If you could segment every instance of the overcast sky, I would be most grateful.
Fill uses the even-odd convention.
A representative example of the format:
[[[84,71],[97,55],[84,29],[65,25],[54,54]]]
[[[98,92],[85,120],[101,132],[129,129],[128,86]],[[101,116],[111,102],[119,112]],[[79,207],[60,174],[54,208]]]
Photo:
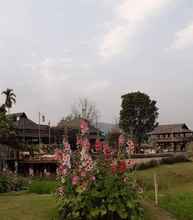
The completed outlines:
[[[111,122],[119,115],[120,107],[120,97],[125,93],[139,90],[148,94],[153,98],[157,100],[160,114],[159,119],[160,123],[186,123],[193,129],[193,0],[187,0],[54,0],[0,0],[0,89],[13,88],[17,96],[17,103],[11,112],[25,112],[33,119],[37,120],[39,111],[43,113],[54,123],[70,112],[72,104],[80,97],[87,97],[94,102],[101,113],[100,121]]]

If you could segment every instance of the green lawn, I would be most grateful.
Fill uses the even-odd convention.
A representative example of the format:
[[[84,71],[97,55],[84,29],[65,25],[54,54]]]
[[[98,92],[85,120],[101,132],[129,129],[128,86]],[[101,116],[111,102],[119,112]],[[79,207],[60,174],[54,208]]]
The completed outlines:
[[[43,195],[33,194],[25,192],[22,192],[18,193],[10,193],[0,194],[0,220],[56,220],[57,218],[57,207],[55,198],[51,195]],[[154,206],[150,203],[144,202],[143,207],[144,205],[145,211],[145,220],[172,220],[166,212],[158,208],[152,207]]]
[[[158,181],[159,189],[159,206],[174,215],[176,219],[183,220],[193,220],[193,163],[180,163],[173,165],[164,165],[154,168],[142,171],[137,171],[136,173],[138,180],[143,187],[145,191],[145,195],[147,199],[154,200],[154,191],[153,176],[156,172]]]
[[[57,207],[55,198],[51,195],[42,195],[32,194],[24,192],[23,193],[19,192],[21,193],[12,193],[0,194],[0,219],[3,220],[54,220],[57,212],[56,207]]]
[[[175,219],[170,216],[173,215],[178,220],[193,220],[193,163],[181,163],[173,165],[164,165],[154,168],[142,171],[137,171],[136,174],[138,180],[143,187],[144,191],[145,200],[143,203],[145,210],[145,220],[170,220]],[[20,192],[18,193],[12,193],[0,194],[0,220],[53,220],[57,219],[57,206],[56,199],[51,195],[42,195],[24,192]],[[153,200],[154,196],[153,191],[153,174],[156,172],[159,186],[159,207],[155,207]]]

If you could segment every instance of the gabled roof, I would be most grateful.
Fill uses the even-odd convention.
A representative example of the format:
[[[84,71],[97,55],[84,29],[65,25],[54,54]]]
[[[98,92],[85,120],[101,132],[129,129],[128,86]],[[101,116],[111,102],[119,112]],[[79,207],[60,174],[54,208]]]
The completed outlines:
[[[193,131],[188,128],[186,124],[169,124],[165,125],[158,125],[153,131],[149,133],[150,135],[153,134],[151,135],[158,134],[162,134],[177,133],[193,133]]]
[[[22,113],[17,113],[9,114],[8,116],[12,121],[13,119],[13,125],[18,129],[27,129],[34,130],[32,129],[36,130],[39,129],[39,125],[28,118],[26,114],[24,112]],[[48,129],[48,125],[40,125],[40,129],[42,130],[46,130]]]
[[[27,115],[23,112],[19,112],[21,113],[16,113],[8,114],[7,117],[11,119],[16,120],[18,116],[19,117],[23,117],[27,118]]]

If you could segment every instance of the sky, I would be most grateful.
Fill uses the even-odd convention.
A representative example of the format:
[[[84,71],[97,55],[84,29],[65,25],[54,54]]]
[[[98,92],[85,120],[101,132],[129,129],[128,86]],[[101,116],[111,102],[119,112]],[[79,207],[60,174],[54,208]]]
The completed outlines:
[[[75,0],[0,0],[0,92],[11,87],[17,96],[17,102],[11,112],[26,112],[29,117],[36,121],[38,120],[38,112],[45,114],[47,121],[51,120],[51,124],[56,124],[60,119],[71,112],[71,107],[80,97],[85,97],[95,103],[97,108],[100,112],[100,121],[113,123],[119,115],[122,95],[129,92],[140,91],[146,93],[153,99],[157,100],[159,111],[159,123],[186,123],[193,129],[193,0]],[[1,95],[0,102],[5,101]]]

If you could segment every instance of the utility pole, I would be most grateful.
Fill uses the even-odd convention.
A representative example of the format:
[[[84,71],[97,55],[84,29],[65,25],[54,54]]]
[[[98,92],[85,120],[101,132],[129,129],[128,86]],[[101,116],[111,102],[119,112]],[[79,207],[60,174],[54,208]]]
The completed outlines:
[[[49,147],[51,143],[51,124],[49,120],[48,124],[49,128]]]
[[[41,118],[40,120],[41,115],[39,111],[39,121],[38,126],[39,124],[38,128],[38,132],[39,142],[39,146],[40,148],[41,140],[40,127],[40,122]]]

